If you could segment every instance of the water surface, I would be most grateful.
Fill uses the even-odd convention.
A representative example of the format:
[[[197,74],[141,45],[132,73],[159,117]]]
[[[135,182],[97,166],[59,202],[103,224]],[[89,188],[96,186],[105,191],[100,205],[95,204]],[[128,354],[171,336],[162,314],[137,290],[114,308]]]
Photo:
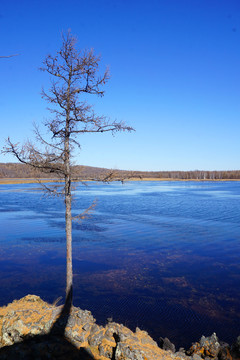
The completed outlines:
[[[123,185],[118,183],[106,185],[91,183],[87,186],[78,186],[74,192],[73,212],[76,216],[97,200],[97,205],[91,217],[73,225],[74,305],[90,310],[99,322],[105,323],[109,317],[133,329],[137,326],[147,331],[156,339],[167,336],[177,345],[188,346],[202,335],[210,335],[214,330],[222,340],[231,342],[240,332],[240,266],[239,262],[240,246],[240,182],[128,182]],[[0,305],[4,305],[16,298],[22,297],[29,293],[40,295],[45,301],[53,302],[59,295],[64,297],[65,283],[65,259],[64,204],[62,199],[46,197],[38,184],[17,184],[15,185],[0,185],[0,218],[1,224],[0,247]]]

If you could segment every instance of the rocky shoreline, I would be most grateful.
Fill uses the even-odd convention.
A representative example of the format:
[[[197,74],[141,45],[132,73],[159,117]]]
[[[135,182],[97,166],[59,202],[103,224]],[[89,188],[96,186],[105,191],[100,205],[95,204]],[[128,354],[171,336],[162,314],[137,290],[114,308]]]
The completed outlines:
[[[104,327],[97,324],[90,312],[73,306],[69,311],[64,310],[63,306],[45,303],[40,297],[33,295],[28,295],[0,309],[0,360],[33,359],[54,359],[119,360],[202,360],[240,360],[240,335],[232,345],[219,341],[215,333],[208,337],[203,336],[187,350],[181,348],[177,351],[172,343],[166,338],[161,338],[156,342],[144,331],[137,328],[135,332],[120,324],[110,321]]]

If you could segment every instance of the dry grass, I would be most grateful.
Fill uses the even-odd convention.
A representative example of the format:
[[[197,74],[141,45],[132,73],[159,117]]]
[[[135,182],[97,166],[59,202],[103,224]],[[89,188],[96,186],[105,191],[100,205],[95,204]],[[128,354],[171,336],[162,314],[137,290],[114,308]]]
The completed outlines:
[[[201,182],[213,182],[236,181],[240,181],[240,179],[204,179],[182,179],[162,178],[143,178],[141,179],[137,177],[138,178],[132,178],[124,180],[127,181],[182,181],[186,182],[190,181]],[[43,183],[50,182],[59,182],[59,179],[47,179],[41,178],[43,179],[25,178],[0,178],[0,185],[3,184],[25,184],[38,183],[45,182]],[[91,181],[89,180],[83,180],[86,181]]]
[[[0,180],[0,184],[16,184],[33,183],[50,182],[55,182],[60,180],[52,179],[43,179],[25,178],[1,178]]]

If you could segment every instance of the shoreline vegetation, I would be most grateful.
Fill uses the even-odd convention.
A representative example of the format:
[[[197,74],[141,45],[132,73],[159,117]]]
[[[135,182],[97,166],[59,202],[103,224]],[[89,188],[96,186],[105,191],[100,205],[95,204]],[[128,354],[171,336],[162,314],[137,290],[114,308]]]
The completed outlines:
[[[123,181],[162,181],[162,182],[166,181],[177,182],[175,181],[182,182],[188,182],[192,181],[197,182],[217,182],[236,181],[240,181],[240,179],[182,179],[162,178],[141,178],[143,179],[137,178],[130,178]],[[4,185],[23,184],[28,184],[52,182],[63,182],[63,180],[55,179],[51,179],[43,178],[39,179],[31,178],[0,178],[0,185]],[[93,180],[84,179],[84,181],[91,181]]]
[[[112,182],[112,180],[135,181],[240,181],[240,170],[216,171],[195,170],[193,171],[140,171],[118,170],[94,167],[80,165],[72,166],[73,178],[80,179],[80,181],[100,181],[109,177]],[[26,165],[18,163],[0,163],[0,184],[19,184],[30,183],[53,182],[61,182],[65,180],[57,177],[50,172],[42,172],[38,170],[35,170]]]

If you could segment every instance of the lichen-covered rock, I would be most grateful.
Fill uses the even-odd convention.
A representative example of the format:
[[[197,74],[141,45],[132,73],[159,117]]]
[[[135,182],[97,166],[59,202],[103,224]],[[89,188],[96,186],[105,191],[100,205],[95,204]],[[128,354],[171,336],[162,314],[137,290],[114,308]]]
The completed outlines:
[[[28,336],[32,336],[44,333],[51,327],[54,319],[52,317],[52,307],[37,296],[29,295],[17,301],[15,301],[7,306],[0,309],[0,347],[7,345],[11,345],[17,342],[21,341]]]
[[[99,344],[98,348],[100,356],[103,356],[107,358],[108,359],[112,359],[113,353],[116,346],[116,342],[114,341],[110,341],[105,338],[103,338],[101,343]]]
[[[202,357],[196,354],[193,354],[192,359],[193,360],[202,360]]]
[[[192,355],[195,354],[205,359],[208,357],[212,359],[217,359],[219,351],[220,351],[220,344],[216,335],[216,333],[214,333],[209,337],[202,336],[199,342],[194,343],[187,352],[188,355]]]
[[[104,333],[105,333],[104,329],[101,329],[100,327],[99,331],[95,332],[89,336],[88,341],[90,346],[98,346],[102,341],[104,337]]]
[[[104,327],[98,325],[90,312],[72,306],[68,312],[64,312],[63,306],[58,306],[44,302],[39,296],[29,295],[4,307],[0,308],[0,360],[36,359],[40,360],[45,359],[72,360],[76,359],[87,360],[177,360],[210,360],[214,359],[223,360],[240,360],[240,336],[231,348],[226,344],[220,344],[215,333],[210,337],[202,337],[198,343],[194,343],[186,355],[184,350],[174,353],[176,347],[167,339],[162,339],[162,350],[158,345],[146,332],[136,328],[135,332],[120,324],[110,322]]]
[[[97,325],[95,320],[90,312],[73,307],[68,313],[63,313],[63,306],[56,306],[45,302],[37,296],[29,295],[0,309],[0,360],[33,359],[66,359],[70,360],[77,359],[86,359],[105,360],[109,359],[122,360],[173,360],[169,353],[159,348],[156,342],[149,336],[147,332],[143,331],[138,328],[134,332],[120,324],[109,322],[105,327]],[[182,357],[176,357],[176,360],[187,360]]]
[[[166,352],[159,348],[156,342],[150,337],[146,331],[143,331],[137,328],[135,333],[130,330],[122,325],[115,323],[108,323],[105,328],[106,329],[105,338],[107,337],[114,341],[115,339],[115,347],[113,347],[114,360],[154,360],[163,359],[163,356]]]
[[[119,343],[117,346],[115,356],[115,360],[121,360],[125,359],[132,360],[145,360],[146,358],[141,350],[133,346],[129,346],[128,344],[123,343]]]

